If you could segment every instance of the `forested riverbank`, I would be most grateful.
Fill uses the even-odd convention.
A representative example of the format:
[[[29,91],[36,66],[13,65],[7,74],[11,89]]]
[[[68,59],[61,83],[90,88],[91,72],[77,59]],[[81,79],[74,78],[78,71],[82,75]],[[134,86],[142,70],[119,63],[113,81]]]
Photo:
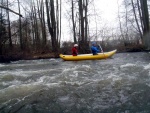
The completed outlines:
[[[23,54],[8,55],[0,55],[0,63],[8,63],[12,61],[25,60],[33,60],[42,59],[55,58],[59,58],[58,54],[54,53],[45,53],[31,54],[25,54],[21,53]]]
[[[45,59],[55,58],[59,58],[59,54],[71,54],[71,50],[72,46],[71,45],[69,46],[64,46],[61,48],[60,48],[59,52],[54,52],[46,50],[41,52],[20,52],[10,51],[9,54],[7,53],[3,55],[0,55],[0,62],[3,63],[8,63],[12,61],[25,60],[30,60]],[[103,51],[105,52],[110,51],[114,49],[117,49],[117,53],[132,52],[147,52],[150,50],[146,50],[142,45],[131,45],[133,46],[128,46],[125,48],[126,47],[122,48],[120,46],[120,48],[116,46],[112,47],[103,47]],[[79,54],[83,54],[80,52],[79,50]]]
[[[75,1],[77,0],[66,1],[62,2],[61,0],[53,1],[55,0],[34,0],[30,2],[23,0],[13,0],[15,1],[7,0],[2,0],[0,3],[0,62],[9,62],[18,60],[22,60],[31,59],[29,60],[38,59],[55,58],[59,58],[59,54],[71,54],[71,49],[73,46],[73,44],[78,44],[78,50],[79,54],[86,54],[91,52],[90,48],[92,40],[102,47],[103,51],[109,51],[117,48],[117,52],[138,52],[148,50],[150,50],[149,16],[149,12],[148,7],[150,3],[146,0],[129,1],[123,0],[115,2],[118,7],[118,11],[114,14],[116,15],[116,19],[110,23],[104,21],[101,14],[98,9],[96,2],[100,0],[92,1],[83,0]],[[69,7],[65,9],[61,6]]]

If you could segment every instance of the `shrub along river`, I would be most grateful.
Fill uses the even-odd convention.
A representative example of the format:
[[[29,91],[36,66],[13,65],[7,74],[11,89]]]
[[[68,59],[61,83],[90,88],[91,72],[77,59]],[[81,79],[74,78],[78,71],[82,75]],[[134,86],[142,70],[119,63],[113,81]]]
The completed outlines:
[[[108,59],[101,60],[77,61],[64,61],[60,59],[53,59],[31,60],[24,60],[13,62],[6,64],[0,64],[0,113],[150,113],[150,53],[139,52],[135,53],[119,53],[115,54],[112,58]]]

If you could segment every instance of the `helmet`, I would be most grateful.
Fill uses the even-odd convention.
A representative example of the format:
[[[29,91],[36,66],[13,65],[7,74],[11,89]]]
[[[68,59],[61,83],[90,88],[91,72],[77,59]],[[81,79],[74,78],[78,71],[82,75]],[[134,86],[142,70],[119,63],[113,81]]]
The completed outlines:
[[[96,43],[97,42],[92,42],[92,45],[95,45]]]
[[[74,44],[74,47],[77,47],[78,45],[79,44]]]

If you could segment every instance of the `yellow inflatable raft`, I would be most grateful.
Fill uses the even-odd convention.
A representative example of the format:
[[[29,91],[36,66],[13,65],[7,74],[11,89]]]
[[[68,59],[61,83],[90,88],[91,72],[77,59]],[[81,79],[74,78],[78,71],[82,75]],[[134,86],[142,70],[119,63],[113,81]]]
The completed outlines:
[[[98,53],[98,55],[88,54],[81,54],[77,56],[67,55],[60,54],[59,56],[61,56],[59,57],[66,61],[72,61],[85,60],[92,60],[105,59],[110,57],[114,55],[117,51],[118,50],[113,50],[113,51],[101,53]]]

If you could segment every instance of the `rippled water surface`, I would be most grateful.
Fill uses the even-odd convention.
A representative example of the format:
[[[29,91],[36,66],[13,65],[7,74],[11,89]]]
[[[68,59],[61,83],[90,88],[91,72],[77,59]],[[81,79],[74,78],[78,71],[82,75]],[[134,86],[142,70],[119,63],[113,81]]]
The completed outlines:
[[[29,60],[25,61],[21,61],[13,62],[9,64],[0,64],[0,113],[150,113],[150,54],[141,52],[139,53],[120,53],[116,54],[110,59],[99,60],[91,61],[64,61],[60,59]]]

